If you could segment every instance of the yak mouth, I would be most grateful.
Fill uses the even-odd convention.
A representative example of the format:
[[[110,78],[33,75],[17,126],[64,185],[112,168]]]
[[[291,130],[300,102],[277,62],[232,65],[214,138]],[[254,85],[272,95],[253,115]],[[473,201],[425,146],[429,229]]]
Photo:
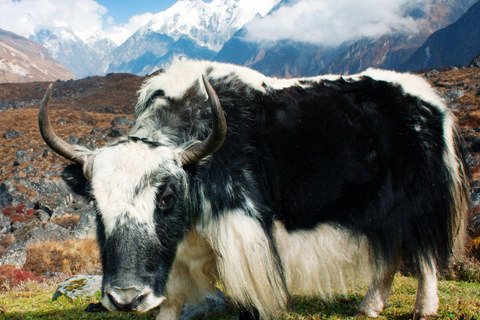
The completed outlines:
[[[117,311],[139,313],[143,313],[161,306],[167,298],[164,296],[157,296],[149,289],[145,289],[140,291],[134,288],[121,289],[117,287],[113,287],[111,288],[106,288],[102,294],[102,303],[104,307],[110,311]]]

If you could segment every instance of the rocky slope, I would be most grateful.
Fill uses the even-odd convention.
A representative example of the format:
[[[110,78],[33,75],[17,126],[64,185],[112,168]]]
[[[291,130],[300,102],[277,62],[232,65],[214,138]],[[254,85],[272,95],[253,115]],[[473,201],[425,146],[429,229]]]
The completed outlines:
[[[66,80],[76,78],[68,70],[68,69],[53,59],[45,48],[34,42],[10,32],[6,31],[0,29],[0,83],[11,82],[54,81],[58,79]]]
[[[455,65],[467,65],[480,51],[480,2],[476,2],[458,21],[432,34],[426,41],[399,69],[404,70],[414,70]]]
[[[0,84],[0,113],[3,120],[0,124],[0,207],[0,264],[11,264],[21,267],[26,262],[27,245],[50,239],[63,240],[70,238],[92,236],[94,229],[94,212],[88,198],[74,192],[71,176],[73,171],[78,169],[49,150],[41,139],[37,125],[38,106],[48,84],[40,82],[23,84]],[[111,74],[105,77],[95,77],[72,81],[55,81],[51,110],[52,121],[59,136],[72,143],[78,143],[91,148],[99,147],[127,133],[138,88],[145,78],[124,74]],[[468,160],[474,180],[472,192],[475,217],[470,224],[471,237],[480,237],[480,129],[480,68],[446,68],[441,70],[429,70],[421,74],[438,89],[459,118],[468,153]],[[73,220],[59,218],[77,216],[73,223],[64,223]]]

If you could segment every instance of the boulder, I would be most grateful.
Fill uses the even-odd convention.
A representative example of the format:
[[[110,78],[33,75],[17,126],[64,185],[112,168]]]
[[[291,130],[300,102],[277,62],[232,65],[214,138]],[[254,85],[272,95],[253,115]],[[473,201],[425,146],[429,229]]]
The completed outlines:
[[[59,241],[63,241],[72,237],[72,232],[62,226],[48,222],[41,222],[36,220],[22,226],[22,230],[18,230],[15,240],[6,250],[5,254],[0,257],[0,265],[13,265],[19,268],[22,268],[26,262],[27,254],[27,248],[28,244],[40,241],[54,240]]]
[[[474,68],[479,68],[480,66],[480,55],[478,55],[470,62],[469,67]]]
[[[14,130],[8,130],[2,134],[5,139],[12,139],[21,136],[23,136],[23,134]]]
[[[110,137],[120,137],[126,135],[127,131],[126,130],[122,128],[112,127],[109,134]]]
[[[217,290],[217,294],[207,294],[205,298],[201,303],[197,305],[193,305],[185,304],[182,310],[182,312],[179,318],[181,320],[206,319],[211,315],[218,313],[225,313],[227,310],[227,304],[225,295],[219,290]]]
[[[132,120],[124,116],[120,117],[118,117],[114,118],[111,122],[111,126],[113,127],[120,126],[128,126],[132,124]]]
[[[1,183],[0,186],[0,208],[11,205],[13,200],[13,199],[12,195],[8,192],[8,189],[5,183]]]
[[[57,300],[60,296],[64,295],[72,299],[75,299],[79,297],[94,297],[97,291],[101,291],[102,276],[98,275],[77,275],[66,280],[60,283],[53,295],[53,300]]]

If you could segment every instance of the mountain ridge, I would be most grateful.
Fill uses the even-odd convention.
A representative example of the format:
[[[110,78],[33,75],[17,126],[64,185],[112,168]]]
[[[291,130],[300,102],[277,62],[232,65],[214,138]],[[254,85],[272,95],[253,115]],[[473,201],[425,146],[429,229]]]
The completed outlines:
[[[20,36],[5,30],[0,29],[0,82],[22,82],[45,81],[54,81],[58,79],[66,80],[75,78],[75,76],[69,72],[67,68],[52,58],[47,50],[39,44]]]

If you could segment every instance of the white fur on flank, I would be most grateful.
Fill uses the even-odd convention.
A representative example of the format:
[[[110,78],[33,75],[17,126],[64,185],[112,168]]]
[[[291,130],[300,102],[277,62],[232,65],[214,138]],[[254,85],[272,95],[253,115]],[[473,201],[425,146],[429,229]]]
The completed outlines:
[[[123,225],[127,218],[147,226],[147,231],[154,234],[154,225],[153,218],[157,188],[161,182],[153,179],[141,180],[160,168],[166,174],[178,174],[184,171],[178,164],[179,162],[177,154],[173,149],[165,147],[151,148],[147,145],[142,143],[126,142],[100,149],[91,160],[93,161],[92,178],[91,182],[98,208],[104,223],[106,235],[111,234],[114,229]],[[140,193],[136,194],[138,187],[142,187]]]
[[[289,293],[318,294],[327,299],[338,293],[344,293],[351,284],[370,280],[372,271],[368,245],[366,239],[358,239],[344,230],[331,225],[321,225],[310,231],[301,231],[288,233],[281,222],[276,222],[274,233],[275,240],[284,271],[280,271],[267,236],[257,220],[240,211],[231,211],[207,226],[200,227],[199,232],[212,246],[217,256],[217,270],[219,279],[233,300],[245,306],[255,306],[263,317],[268,318],[273,317],[285,308],[288,301]]]
[[[362,283],[370,281],[372,273],[368,243],[366,239],[356,237],[344,229],[328,224],[322,224],[309,231],[298,231],[289,233],[281,222],[277,221],[275,235],[277,247],[283,263],[288,286],[290,293],[309,294],[318,294],[327,299],[338,293],[346,293],[348,288],[355,283]]]
[[[231,296],[233,300],[246,307],[251,306],[256,307],[262,316],[268,318],[285,309],[288,299],[288,294],[282,278],[281,272],[278,268],[268,240],[258,221],[245,215],[243,211],[229,211],[219,219],[212,222],[199,233],[212,245],[214,251],[217,255],[217,269],[219,280],[224,286],[227,294]]]

